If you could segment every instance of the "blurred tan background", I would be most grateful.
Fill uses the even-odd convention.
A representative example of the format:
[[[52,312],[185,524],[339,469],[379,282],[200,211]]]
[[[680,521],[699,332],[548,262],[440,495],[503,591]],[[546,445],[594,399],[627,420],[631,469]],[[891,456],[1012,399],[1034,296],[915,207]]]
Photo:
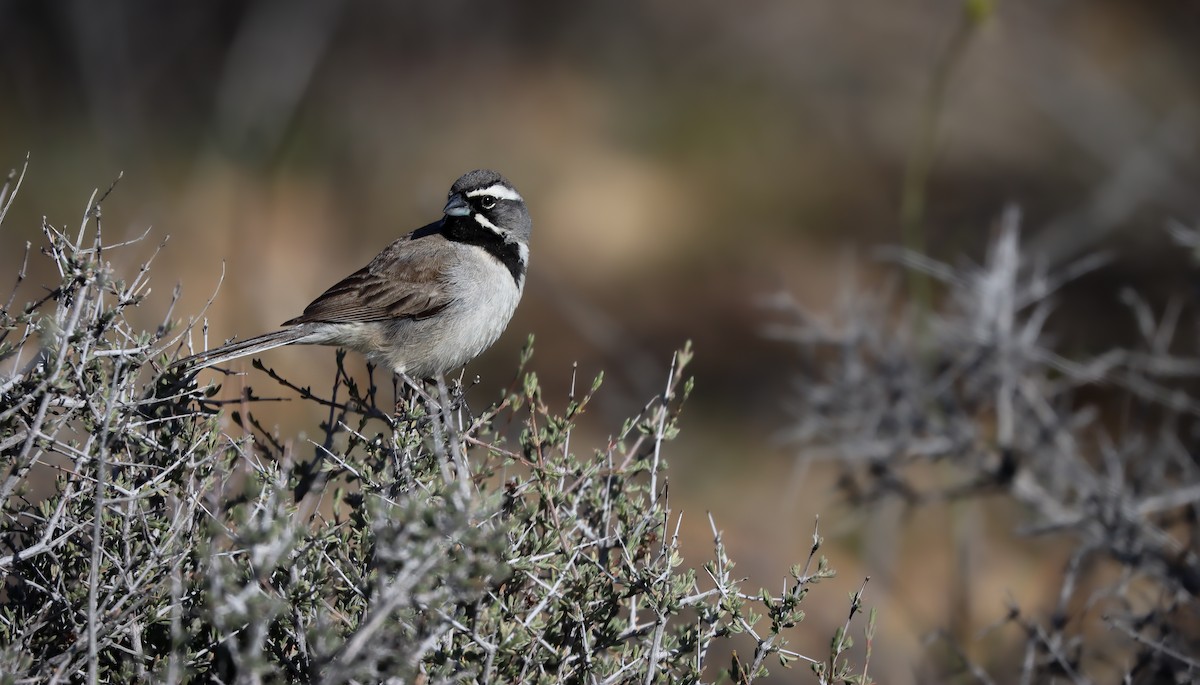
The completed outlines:
[[[271,329],[401,234],[436,218],[450,183],[465,170],[488,165],[504,172],[527,198],[535,223],[531,273],[523,304],[501,342],[468,369],[483,380],[472,396],[482,406],[508,381],[526,335],[538,338],[534,365],[551,397],[564,402],[574,362],[587,380],[603,368],[608,378],[586,431],[601,439],[662,386],[671,352],[689,338],[695,341],[697,388],[679,441],[670,447],[672,501],[684,515],[692,564],[708,558],[706,510],[712,510],[747,576],[771,588],[807,553],[814,515],[821,512],[838,581],[809,599],[809,617],[794,644],[819,655],[864,574],[873,576],[865,598],[882,612],[872,674],[888,683],[927,682],[940,668],[938,653],[921,648],[928,631],[945,626],[968,638],[1003,616],[1007,596],[1037,607],[1062,567],[1052,547],[1010,535],[1019,513],[930,508],[911,514],[849,511],[832,497],[830,475],[820,467],[805,470],[772,438],[787,426],[786,397],[793,354],[759,336],[765,317],[754,300],[783,288],[819,311],[848,280],[847,265],[872,280],[889,270],[870,259],[872,246],[899,244],[902,181],[920,139],[939,65],[951,67],[934,144],[924,223],[930,253],[952,261],[981,255],[992,219],[1011,201],[1024,209],[1027,248],[1050,265],[1102,247],[1120,256],[1113,266],[1066,290],[1066,337],[1077,346],[1119,335],[1108,318],[1117,288],[1128,284],[1159,298],[1191,288],[1186,257],[1170,247],[1164,224],[1200,218],[1200,4],[1190,0],[1003,0],[973,29],[961,0],[805,0],[525,3],[439,2],[22,2],[0,2],[0,166],[18,168],[29,153],[29,174],[0,237],[0,274],[15,274],[25,240],[37,241],[40,218],[75,228],[92,189],[124,177],[105,207],[105,230],[114,242],[152,230],[148,242],[111,255],[130,271],[170,235],[151,272],[156,291],[144,312],[148,327],[161,321],[176,283],[184,284],[175,317],[195,316],[226,274],[208,315],[211,345]],[[301,383],[327,387],[335,364],[329,349],[271,351],[265,361]],[[1008,656],[1003,635],[972,643],[973,656],[996,666]],[[321,416],[298,416],[282,405],[272,419],[292,431],[313,431]],[[278,394],[261,377],[251,376],[259,394]],[[964,529],[988,544],[963,545]],[[804,669],[775,681],[807,681]]]

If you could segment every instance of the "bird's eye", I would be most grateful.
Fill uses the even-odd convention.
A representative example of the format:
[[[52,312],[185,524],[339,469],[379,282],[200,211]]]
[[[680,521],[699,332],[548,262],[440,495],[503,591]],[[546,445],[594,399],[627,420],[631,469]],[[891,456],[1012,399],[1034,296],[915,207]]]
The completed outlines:
[[[485,209],[491,209],[495,207],[497,201],[495,197],[489,195],[485,195],[481,197],[480,202],[481,206]]]

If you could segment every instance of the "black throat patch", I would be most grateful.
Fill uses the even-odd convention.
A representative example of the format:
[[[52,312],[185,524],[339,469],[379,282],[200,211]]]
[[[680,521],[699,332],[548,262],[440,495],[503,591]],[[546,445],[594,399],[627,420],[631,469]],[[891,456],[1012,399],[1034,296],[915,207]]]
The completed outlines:
[[[518,245],[507,241],[495,232],[481,225],[471,216],[459,217],[445,217],[443,221],[442,233],[448,240],[481,247],[508,269],[518,287],[522,284],[527,266],[522,261]]]

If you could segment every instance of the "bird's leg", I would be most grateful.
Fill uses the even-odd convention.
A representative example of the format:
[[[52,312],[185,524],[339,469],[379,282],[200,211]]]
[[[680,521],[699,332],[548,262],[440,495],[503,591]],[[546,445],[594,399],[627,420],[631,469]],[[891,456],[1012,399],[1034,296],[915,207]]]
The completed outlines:
[[[398,374],[393,374],[391,379],[392,383],[394,403],[394,417],[398,419],[402,417],[404,413],[402,411],[401,386],[401,381]]]
[[[422,382],[416,380],[402,372],[393,373],[393,391],[395,399],[395,408],[394,417],[398,420],[411,420],[415,415],[418,402],[425,404],[427,414],[431,413],[429,409],[430,402],[436,404],[435,400],[425,391]]]
[[[394,391],[396,395],[396,406],[394,419],[397,423],[404,422],[414,430],[423,431],[429,427],[432,422],[440,421],[442,403],[426,390],[429,381],[418,380],[401,372],[396,372],[393,378]]]
[[[466,404],[465,392],[465,388],[462,381],[463,373],[460,373],[458,377],[449,380],[450,411],[460,412],[466,408],[469,417],[470,411]]]
[[[397,414],[403,408],[407,410],[408,415],[412,413],[413,402],[418,399],[429,405],[437,405],[437,400],[425,390],[424,383],[413,378],[402,372],[395,372],[393,379],[393,385],[396,398]]]

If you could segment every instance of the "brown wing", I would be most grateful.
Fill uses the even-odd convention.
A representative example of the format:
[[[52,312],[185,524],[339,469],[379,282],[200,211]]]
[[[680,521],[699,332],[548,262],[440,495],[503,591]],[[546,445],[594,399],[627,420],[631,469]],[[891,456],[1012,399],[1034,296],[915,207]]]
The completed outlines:
[[[282,325],[295,325],[305,323],[358,323],[403,318],[419,319],[432,316],[450,304],[452,299],[447,291],[445,275],[454,254],[445,248],[445,239],[434,230],[438,224],[432,224],[392,243],[366,266],[337,283],[308,305],[300,316],[287,321]]]

